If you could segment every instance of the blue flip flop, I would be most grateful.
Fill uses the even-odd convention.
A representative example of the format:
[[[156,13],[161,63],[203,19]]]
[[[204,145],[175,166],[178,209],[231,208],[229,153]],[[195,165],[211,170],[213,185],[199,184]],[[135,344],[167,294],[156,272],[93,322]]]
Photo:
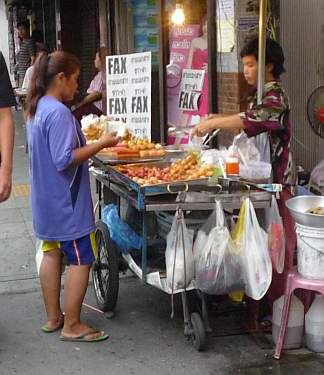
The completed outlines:
[[[103,331],[90,331],[76,337],[70,337],[62,336],[61,334],[60,339],[61,341],[74,342],[98,342],[106,340],[109,338],[109,335],[104,333]],[[96,333],[100,333],[101,335],[95,338],[87,338],[85,337],[91,334],[94,334]]]

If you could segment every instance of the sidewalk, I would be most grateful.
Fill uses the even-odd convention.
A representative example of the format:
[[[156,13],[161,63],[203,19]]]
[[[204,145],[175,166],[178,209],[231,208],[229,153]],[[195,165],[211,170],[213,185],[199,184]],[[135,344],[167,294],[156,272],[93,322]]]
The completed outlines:
[[[310,353],[304,349],[285,352],[281,362],[273,360],[274,351],[270,335],[249,336],[236,329],[242,325],[243,318],[242,311],[229,310],[221,303],[213,306],[210,315],[213,332],[208,339],[208,344],[205,352],[198,353],[183,336],[183,321],[180,297],[175,295],[175,318],[170,320],[170,296],[152,287],[142,285],[140,281],[132,277],[123,277],[120,281],[120,289],[115,318],[109,319],[97,309],[93,288],[89,286],[82,312],[82,320],[95,327],[105,330],[111,336],[107,341],[100,343],[68,343],[59,341],[59,332],[47,334],[41,332],[40,327],[46,320],[35,264],[35,249],[29,201],[28,156],[25,152],[25,136],[20,112],[15,112],[16,126],[16,144],[14,155],[13,193],[10,199],[0,206],[0,375],[73,375],[107,374],[112,375],[275,375],[322,375],[324,371],[324,356]]]
[[[22,126],[23,122],[22,111],[13,111],[15,122],[15,144],[14,155],[13,178],[13,188],[11,196],[9,200],[0,204],[0,246],[2,250],[0,253],[0,294],[15,292],[22,292],[34,290],[38,290],[39,286],[36,270],[35,261],[35,243],[33,235],[31,216],[31,210],[29,201],[30,195],[28,168],[28,155],[25,149],[25,130]]]

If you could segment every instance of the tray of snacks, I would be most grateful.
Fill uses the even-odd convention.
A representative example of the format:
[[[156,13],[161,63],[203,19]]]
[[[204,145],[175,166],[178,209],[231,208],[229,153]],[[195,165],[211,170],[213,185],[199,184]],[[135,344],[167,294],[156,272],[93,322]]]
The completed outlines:
[[[189,154],[185,159],[176,161],[171,163],[166,161],[131,164],[121,164],[110,167],[111,176],[132,190],[138,191],[141,190],[147,195],[170,193],[177,193],[180,191],[187,191],[192,187],[202,187],[208,185],[208,180],[213,174],[213,167],[209,165],[200,165],[198,157],[193,154]]]

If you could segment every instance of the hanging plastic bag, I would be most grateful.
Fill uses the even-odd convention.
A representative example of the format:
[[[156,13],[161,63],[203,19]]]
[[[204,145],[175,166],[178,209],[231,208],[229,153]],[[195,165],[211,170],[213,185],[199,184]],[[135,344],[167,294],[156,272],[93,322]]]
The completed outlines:
[[[270,256],[272,263],[273,269],[281,274],[283,272],[285,259],[285,235],[283,223],[282,219],[280,215],[278,205],[274,194],[272,197],[271,206],[269,210],[269,221],[270,219],[268,230],[268,247]]]
[[[232,238],[237,247],[241,249],[241,255],[244,279],[245,281],[245,293],[250,297],[256,300],[260,300],[266,293],[270,285],[272,278],[272,268],[271,261],[268,250],[267,234],[259,225],[252,203],[248,197],[243,202],[238,221],[232,232]]]
[[[218,200],[216,203],[216,210],[210,216],[204,227],[199,231],[196,239],[194,248],[195,264],[195,275],[196,285],[198,289],[208,294],[219,295],[223,295],[235,291],[241,290],[244,286],[244,280],[242,274],[240,255],[232,240],[228,229],[225,223],[225,217],[221,204]]]
[[[117,206],[113,204],[108,204],[110,205],[105,206],[102,213],[103,220],[108,227],[111,239],[117,244],[119,250],[124,253],[128,253],[132,249],[141,249],[143,245],[143,238],[139,235],[126,223],[118,216]]]
[[[167,284],[172,291],[179,289],[185,289],[194,278],[194,268],[193,251],[192,253],[194,230],[188,230],[185,223],[183,213],[181,210],[178,209],[174,217],[171,229],[167,237],[167,244],[165,256],[166,258],[166,266]]]

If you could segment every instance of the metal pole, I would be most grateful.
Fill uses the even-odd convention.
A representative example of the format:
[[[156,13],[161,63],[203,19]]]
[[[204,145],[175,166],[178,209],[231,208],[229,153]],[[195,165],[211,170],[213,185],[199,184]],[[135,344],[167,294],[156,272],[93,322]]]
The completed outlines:
[[[258,65],[258,76],[257,99],[257,103],[260,104],[262,103],[262,99],[264,87],[265,69],[265,57],[266,35],[266,18],[267,4],[267,0],[260,0],[259,26],[259,42]]]

